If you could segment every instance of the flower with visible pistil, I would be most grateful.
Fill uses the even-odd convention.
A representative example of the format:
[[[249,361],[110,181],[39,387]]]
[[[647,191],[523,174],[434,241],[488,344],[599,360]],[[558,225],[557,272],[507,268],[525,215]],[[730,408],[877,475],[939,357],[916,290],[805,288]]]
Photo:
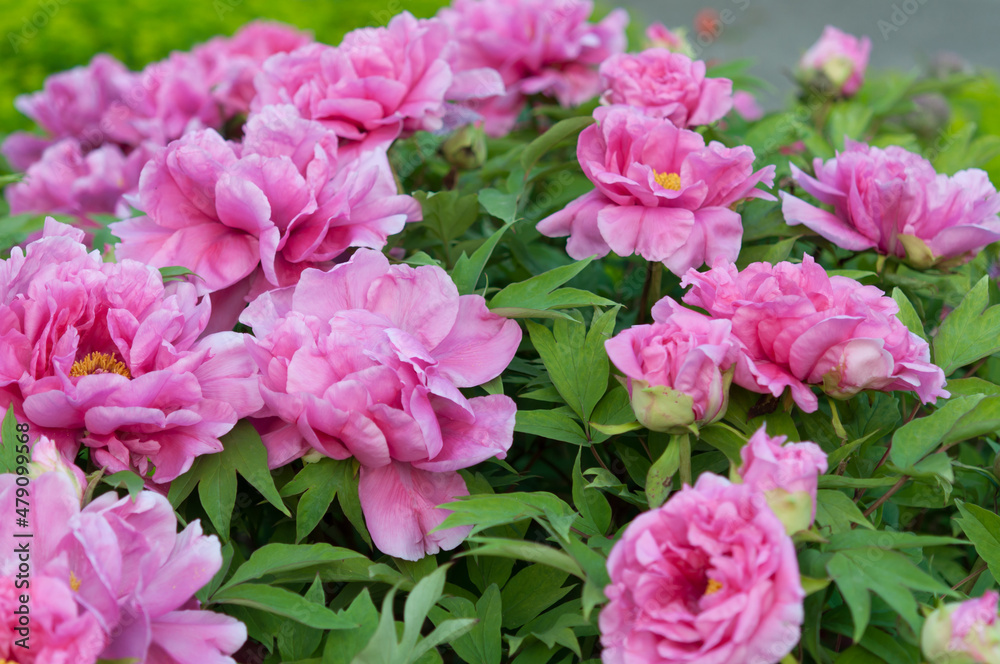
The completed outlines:
[[[595,110],[598,124],[587,128],[580,134],[577,155],[584,172],[597,189],[579,198],[560,211],[539,222],[538,231],[550,237],[569,236],[567,251],[572,258],[581,259],[594,255],[601,257],[612,251],[621,256],[637,254],[650,261],[659,261],[676,274],[722,259],[732,261],[739,255],[743,231],[740,215],[732,209],[740,201],[751,198],[774,199],[771,195],[756,188],[758,184],[772,185],[775,169],[774,165],[753,172],[754,151],[745,146],[730,149],[715,141],[706,146],[700,134],[674,126],[670,121],[648,117],[639,111],[616,105]]]
[[[196,456],[221,451],[220,437],[232,429],[238,419],[258,410],[262,403],[256,384],[256,370],[247,353],[240,333],[224,332],[200,338],[210,315],[208,300],[199,301],[193,285],[177,282],[164,285],[157,269],[128,259],[105,264],[97,252],[88,254],[79,231],[48,219],[41,239],[29,244],[25,253],[17,248],[0,267],[0,408],[13,404],[17,416],[54,440],[66,459],[74,458],[81,444],[91,448],[92,459],[112,472],[131,469],[156,482],[166,482],[186,471]]]

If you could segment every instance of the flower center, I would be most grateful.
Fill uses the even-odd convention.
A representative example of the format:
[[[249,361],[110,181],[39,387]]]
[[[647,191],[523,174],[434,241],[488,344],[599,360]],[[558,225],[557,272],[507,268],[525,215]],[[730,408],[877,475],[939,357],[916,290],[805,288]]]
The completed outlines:
[[[71,588],[74,592],[78,591],[81,584],[81,580],[77,577],[73,571],[70,572],[69,583]]]
[[[714,579],[709,579],[704,593],[705,596],[711,595],[719,591],[724,587],[722,583]]]
[[[659,173],[654,170],[654,179],[663,188],[677,191],[681,189],[681,180],[679,174],[675,172],[663,173]]]
[[[115,373],[129,379],[133,378],[127,366],[122,362],[117,360],[111,355],[98,352],[92,352],[80,360],[78,360],[72,365],[69,376],[72,377],[78,377],[95,374]]]

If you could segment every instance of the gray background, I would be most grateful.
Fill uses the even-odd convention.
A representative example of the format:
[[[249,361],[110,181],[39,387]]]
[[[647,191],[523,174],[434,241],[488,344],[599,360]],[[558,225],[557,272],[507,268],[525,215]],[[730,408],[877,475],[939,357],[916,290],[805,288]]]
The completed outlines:
[[[695,37],[692,25],[696,13],[703,8],[715,9],[731,22],[723,23],[716,39],[703,35],[699,58],[728,60],[751,57],[757,62],[750,73],[771,83],[777,90],[758,96],[763,105],[770,108],[780,105],[792,91],[791,71],[801,54],[818,39],[825,25],[831,24],[853,35],[867,35],[873,40],[870,66],[880,68],[892,67],[906,70],[923,65],[938,51],[952,51],[974,64],[1000,69],[1000,0],[765,0],[619,0],[619,4],[630,11],[634,21],[644,24],[659,21],[671,28],[687,26],[689,38]]]

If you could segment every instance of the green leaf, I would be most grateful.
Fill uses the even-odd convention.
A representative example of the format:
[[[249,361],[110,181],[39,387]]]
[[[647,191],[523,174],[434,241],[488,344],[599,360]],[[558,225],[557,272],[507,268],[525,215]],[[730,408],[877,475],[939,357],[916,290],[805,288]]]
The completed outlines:
[[[723,453],[731,463],[737,466],[742,465],[741,451],[748,440],[745,436],[729,425],[719,422],[699,430],[699,440],[709,444]]]
[[[322,642],[323,632],[317,629],[298,623],[289,622],[286,629],[279,630],[276,635],[279,649],[284,661],[297,661],[306,659],[314,653]],[[305,599],[312,603],[325,608],[326,600],[321,580],[317,575],[305,595]]]
[[[476,289],[477,284],[485,266],[501,237],[515,223],[512,221],[507,223],[491,235],[470,257],[463,253],[457,261],[452,271],[451,276],[457,287],[460,294],[464,295],[473,293]]]
[[[424,664],[422,656],[432,648],[445,643],[451,643],[465,635],[476,627],[477,619],[453,619],[445,621],[436,627],[428,636],[421,640],[413,650],[409,658],[396,661],[408,661],[417,664]],[[443,661],[438,656],[434,661],[438,662]]]
[[[284,496],[293,495],[304,492],[298,503],[296,510],[296,544],[312,532],[329,509],[337,493],[338,485],[335,479],[339,475],[338,463],[342,463],[326,457],[315,463],[309,463],[279,492]]]
[[[873,525],[865,518],[855,502],[842,492],[833,490],[818,490],[817,495],[817,503],[816,522],[821,526],[829,527],[831,533],[849,532],[853,523],[868,529],[874,529]]]
[[[415,647],[423,625],[431,608],[435,605],[443,593],[448,565],[444,565],[419,581],[409,594],[404,607],[404,630],[400,644],[400,650],[404,653],[410,653]]]
[[[592,257],[568,265],[562,266],[520,282],[512,283],[500,291],[491,299],[489,306],[492,310],[510,308],[544,311],[549,309],[570,308],[591,305],[614,306],[615,302],[586,291],[569,288],[558,288],[575,277],[593,261]]]
[[[483,664],[500,664],[502,656],[502,647],[501,626],[504,616],[502,598],[498,585],[492,584],[486,590],[476,604],[476,610],[478,621],[471,630],[468,635],[474,643],[475,650],[480,653]]]
[[[507,583],[502,592],[503,612],[502,626],[506,629],[517,628],[527,623],[564,597],[574,586],[563,586],[569,576],[568,572],[545,565],[529,565],[519,572]]]
[[[527,145],[522,153],[520,162],[526,173],[529,173],[537,161],[546,153],[559,143],[578,134],[588,126],[594,123],[594,118],[590,115],[565,119],[552,126],[543,134]]]
[[[743,247],[735,264],[739,269],[743,269],[750,264],[756,262],[767,262],[773,264],[786,260],[791,253],[794,244],[802,235],[796,235],[771,244]]]
[[[609,362],[604,343],[612,334],[618,310],[617,306],[603,313],[596,314],[589,330],[585,333],[580,325],[574,322],[555,320],[552,332],[542,325],[529,321],[527,325],[532,342],[538,352],[555,387],[566,402],[583,421],[588,421],[596,405],[605,394],[609,373]]]
[[[0,434],[0,441],[2,445],[0,449],[0,473],[16,473],[18,465],[25,466],[30,459],[30,454],[22,454],[24,463],[18,464],[18,448],[20,444],[18,440],[18,424],[14,414],[13,403],[8,408],[4,417]],[[28,452],[28,448],[22,448],[22,452]]]
[[[940,447],[994,432],[1000,427],[1000,396],[971,395],[951,398],[929,416],[911,421],[898,429],[893,436],[890,458],[897,467],[906,468],[916,465],[918,461]]]
[[[489,188],[479,192],[478,198],[479,202],[488,213],[504,222],[508,224],[513,223],[517,212],[517,195],[512,193],[505,193],[495,189]]]
[[[572,492],[574,505],[588,524],[600,534],[604,534],[611,525],[612,513],[611,508],[603,494],[598,489],[588,489],[581,470],[582,449],[578,451],[574,466],[572,484]]]
[[[955,503],[962,517],[955,520],[972,543],[980,557],[986,562],[994,578],[1000,578],[1000,516],[979,506],[961,501],[956,499]]]
[[[363,650],[375,632],[379,621],[379,613],[371,599],[368,588],[364,588],[355,598],[349,607],[339,613],[345,618],[355,623],[358,628],[350,630],[336,630],[329,633],[323,650],[322,664],[351,664],[355,656]]]
[[[958,368],[1000,351],[1000,306],[989,306],[989,276],[984,276],[966,295],[959,306],[949,314],[939,328],[933,344],[935,361],[943,370],[947,377]]]
[[[561,410],[517,410],[514,431],[540,436],[551,439],[583,446],[589,445],[590,443],[579,422]]]
[[[680,445],[678,436],[671,436],[670,441],[663,453],[652,465],[647,473],[645,490],[650,509],[658,508],[665,502],[672,489],[673,475],[678,471],[680,464]]]
[[[867,129],[871,122],[873,115],[873,110],[866,104],[855,102],[844,102],[834,105],[829,115],[828,124],[831,143],[838,150],[843,150],[845,137],[854,140],[862,140]]]
[[[892,292],[892,299],[896,302],[899,307],[898,318],[911,331],[927,341],[929,340],[919,316],[910,301],[899,287],[895,287]]]
[[[967,544],[962,540],[943,536],[921,535],[910,532],[899,532],[884,530],[849,530],[831,536],[823,549],[830,551],[869,547],[884,549],[902,549]]]
[[[264,579],[278,579],[289,573],[308,569],[310,578],[315,573],[321,571],[324,566],[350,559],[368,560],[362,554],[346,549],[337,547],[324,543],[319,543],[308,545],[296,545],[277,543],[270,543],[256,550],[245,563],[240,566],[220,591],[224,591],[242,583]]]
[[[458,555],[474,555],[481,556],[490,555],[543,564],[566,572],[580,578],[585,578],[585,574],[577,562],[567,554],[545,545],[533,542],[520,541],[492,538],[473,537],[469,539],[479,544],[476,548]]]
[[[140,492],[144,490],[145,486],[144,480],[134,472],[130,471],[120,471],[102,479],[103,482],[114,488],[125,487],[133,501],[134,501]]]
[[[357,623],[323,606],[318,605],[295,593],[280,587],[260,584],[242,583],[219,591],[212,598],[213,603],[243,606],[275,614],[318,629],[357,629]]]
[[[262,494],[267,501],[287,516],[291,516],[276,488],[268,466],[266,450],[259,434],[248,420],[240,420],[232,431],[221,438],[224,448],[220,455],[225,463],[230,462],[231,466]]]
[[[198,276],[192,271],[185,267],[179,266],[159,267],[159,272],[164,283],[174,280],[179,280],[188,275],[193,275]]]
[[[466,232],[477,219],[479,212],[479,206],[478,197],[474,194],[462,195],[456,190],[446,190],[437,193],[415,192],[414,196],[421,204],[423,215],[421,226],[430,230],[446,245]]]
[[[224,465],[221,453],[202,456],[196,460],[197,476],[196,482],[200,501],[205,511],[221,538],[228,539],[232,515],[235,507],[237,488],[237,479],[235,469]]]

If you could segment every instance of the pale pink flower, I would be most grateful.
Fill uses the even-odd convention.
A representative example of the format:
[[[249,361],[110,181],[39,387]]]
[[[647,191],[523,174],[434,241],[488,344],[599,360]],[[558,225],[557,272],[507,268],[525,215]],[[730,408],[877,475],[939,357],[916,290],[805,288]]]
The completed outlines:
[[[936,173],[929,160],[894,145],[884,149],[848,141],[845,149],[834,158],[825,162],[818,158],[814,162],[815,178],[806,174],[791,164],[792,174],[798,185],[822,203],[833,207],[832,212],[810,204],[785,192],[781,192],[783,213],[789,225],[802,224],[843,248],[856,251],[873,249],[880,253],[904,259],[922,269],[936,264],[952,265],[968,261],[987,245],[1000,239],[1000,198],[987,173],[978,169],[963,170],[952,176]]]
[[[775,664],[791,651],[800,638],[804,597],[794,545],[778,518],[772,513],[762,495],[746,485],[734,485],[719,476],[703,473],[694,487],[686,487],[671,497],[663,506],[640,515],[627,528],[608,558],[611,583],[604,591],[610,602],[599,615],[604,664],[635,664],[731,662]]]
[[[106,264],[97,251],[87,254],[81,231],[48,219],[41,239],[28,244],[26,252],[16,247],[0,269],[0,410],[13,404],[17,416],[31,424],[31,431],[53,438],[66,458],[74,458],[81,443],[91,449],[91,459],[111,472],[130,469],[155,482],[167,482],[186,471],[196,456],[222,451],[220,437],[232,429],[238,419],[258,410],[262,403],[256,387],[256,370],[245,349],[241,334],[226,332],[199,338],[211,314],[207,300],[199,303],[193,285],[176,282],[164,285],[157,269],[128,259]]]
[[[486,133],[499,137],[511,132],[530,95],[542,94],[554,98],[564,107],[576,106],[597,96],[601,91],[600,77],[596,69],[609,56],[623,51],[626,45],[625,28],[628,23],[628,14],[618,8],[596,24],[588,22],[594,6],[590,0],[455,0],[438,14],[451,27],[459,48],[453,60],[453,68],[463,72],[488,68],[498,71],[506,88],[506,95],[472,105],[484,117]]]
[[[210,581],[223,562],[217,537],[203,535],[198,521],[191,522],[180,534],[172,507],[165,497],[149,490],[120,500],[114,492],[104,494],[81,509],[80,498],[68,474],[47,471],[28,485],[33,519],[28,529],[16,527],[12,519],[0,525],[0,605],[5,613],[0,625],[0,656],[11,662],[92,662],[125,658],[167,664],[235,664],[231,656],[247,640],[246,626],[229,616],[202,610],[193,594]],[[30,542],[30,651],[17,646],[19,595],[26,591],[17,587],[20,560],[17,549]],[[17,485],[13,474],[0,475],[0,507],[13,515]],[[32,538],[16,537],[31,532]]]
[[[921,635],[921,647],[930,664],[997,664],[1000,660],[1000,621],[998,617],[998,605],[1000,594],[991,590],[984,593],[981,597],[943,605],[930,614],[924,624]]]
[[[687,38],[685,28],[680,28],[675,30],[671,30],[661,23],[654,23],[648,27],[645,34],[649,47],[666,49],[676,53],[681,53],[689,57],[693,58],[694,54],[692,46]]]
[[[481,295],[460,295],[445,271],[437,267],[391,266],[380,252],[360,249],[351,259],[327,272],[306,269],[297,285],[265,293],[254,301],[240,319],[255,331],[246,344],[261,370],[260,388],[269,418],[259,423],[271,467],[281,466],[312,451],[337,459],[356,458],[361,464],[360,495],[368,526],[377,547],[387,554],[411,560],[459,545],[469,528],[459,528],[430,533],[449,513],[436,506],[468,492],[457,471],[493,457],[503,458],[512,441],[515,403],[503,395],[466,398],[459,390],[488,382],[501,373],[513,357],[522,336],[517,324],[489,312]]]
[[[650,117],[667,119],[677,126],[683,128],[709,124],[720,119],[733,108],[732,80],[722,78],[705,78],[706,66],[704,62],[663,48],[652,48],[637,54],[629,53],[613,55],[601,64],[600,72],[605,90],[601,98],[602,103],[609,105],[619,104],[634,107]]]
[[[749,122],[753,122],[760,119],[764,114],[763,110],[752,93],[744,90],[739,90],[733,93],[733,109],[745,120]]]
[[[809,528],[815,519],[818,476],[827,471],[827,456],[817,444],[811,442],[787,443],[787,436],[770,437],[762,425],[741,450],[742,465],[739,470],[743,483],[764,494],[773,511],[782,521],[790,534]]]
[[[728,404],[728,393],[736,363],[740,357],[740,344],[731,334],[731,322],[724,320],[715,320],[681,306],[669,298],[664,298],[652,309],[654,324],[633,326],[604,343],[612,363],[627,376],[627,385],[637,420],[650,430],[684,434],[690,427],[714,423],[724,415]]]
[[[692,288],[683,298],[686,303],[703,308],[712,316],[733,321],[733,333],[741,342],[750,362],[738,364],[734,381],[746,389],[779,397],[788,386],[795,401],[806,413],[815,411],[819,402],[809,386],[820,385],[825,393],[838,398],[848,398],[863,390],[913,391],[924,404],[949,395],[943,388],[945,379],[942,369],[931,363],[928,343],[908,329],[897,317],[898,305],[877,288],[842,276],[831,276],[807,254],[800,263],[752,263],[740,272],[733,264],[721,264],[702,274],[691,269],[681,283]]]
[[[580,134],[577,155],[584,172],[597,189],[571,202],[566,208],[539,222],[538,231],[549,237],[570,236],[566,250],[572,258],[581,259],[594,255],[601,257],[612,251],[621,256],[637,254],[650,261],[659,261],[678,276],[695,267],[721,260],[735,261],[741,246],[743,229],[740,215],[731,208],[740,201],[751,198],[774,199],[771,195],[755,188],[760,184],[772,186],[775,169],[773,165],[753,172],[754,153],[750,147],[727,148],[715,141],[706,146],[702,135],[624,107],[599,108],[595,114],[599,124],[587,128]]]
[[[820,39],[804,53],[798,64],[798,77],[807,84],[815,84],[820,75],[831,88],[832,92],[846,96],[852,96],[862,85],[871,49],[871,40],[866,36],[859,38],[843,32],[829,24],[824,30]]]

